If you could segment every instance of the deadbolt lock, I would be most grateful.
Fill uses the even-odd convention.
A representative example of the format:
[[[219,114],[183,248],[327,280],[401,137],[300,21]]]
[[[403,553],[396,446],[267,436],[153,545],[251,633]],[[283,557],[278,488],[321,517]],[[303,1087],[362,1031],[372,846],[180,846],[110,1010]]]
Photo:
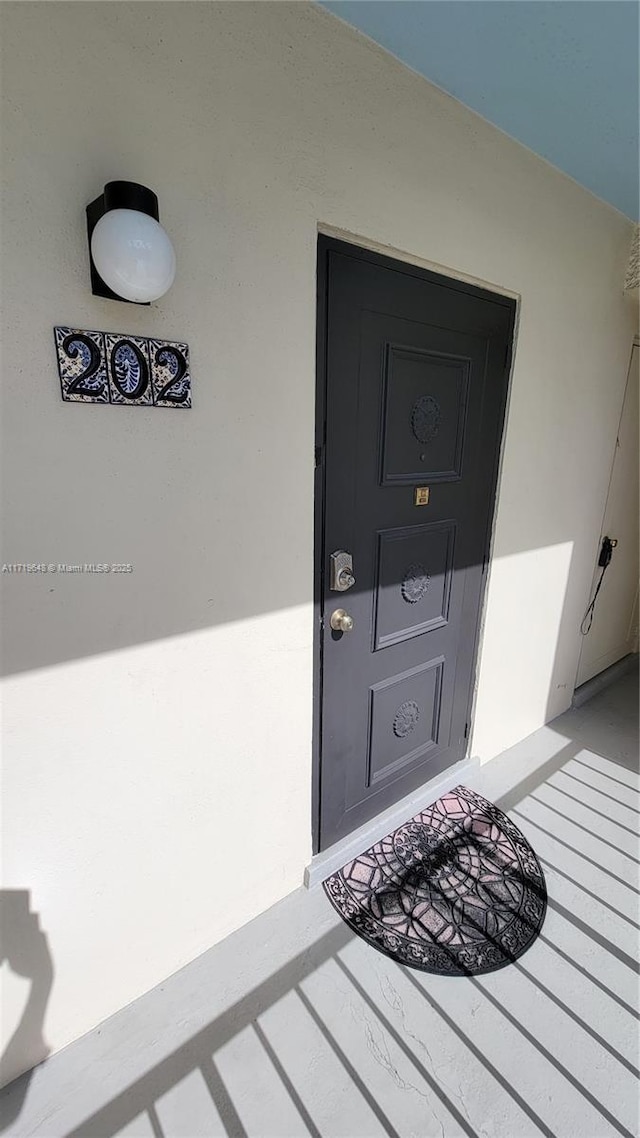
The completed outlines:
[[[352,555],[346,551],[340,550],[331,554],[330,558],[331,572],[331,578],[330,589],[333,591],[346,591],[352,587],[355,583],[355,577],[353,574],[353,562]]]

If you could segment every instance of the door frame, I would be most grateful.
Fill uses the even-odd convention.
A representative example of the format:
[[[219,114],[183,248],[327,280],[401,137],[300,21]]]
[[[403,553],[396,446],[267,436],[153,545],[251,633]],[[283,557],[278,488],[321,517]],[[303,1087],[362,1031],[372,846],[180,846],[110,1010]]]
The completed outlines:
[[[325,506],[325,462],[327,383],[327,311],[328,289],[327,255],[330,250],[346,253],[374,265],[396,271],[400,269],[408,275],[470,295],[501,303],[512,310],[508,350],[504,366],[507,377],[502,412],[502,421],[493,477],[493,493],[483,565],[483,579],[476,624],[473,634],[473,664],[467,717],[468,721],[467,756],[473,735],[480,644],[484,623],[488,581],[492,559],[494,535],[508,417],[520,306],[520,299],[516,294],[471,283],[467,278],[450,276],[399,256],[379,252],[359,243],[360,239],[346,239],[346,235],[335,236],[330,232],[318,231],[317,238],[316,384],[314,452],[314,515],[313,660],[312,764],[312,855],[318,854],[320,849],[323,669],[323,631],[321,623],[326,567],[324,532]]]

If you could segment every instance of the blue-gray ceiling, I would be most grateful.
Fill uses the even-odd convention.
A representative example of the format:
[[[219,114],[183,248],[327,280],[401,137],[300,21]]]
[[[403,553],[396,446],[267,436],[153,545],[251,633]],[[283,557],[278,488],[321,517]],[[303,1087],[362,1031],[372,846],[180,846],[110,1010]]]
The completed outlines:
[[[639,179],[638,87],[639,83],[639,6],[636,0],[392,0],[322,0],[323,6],[373,39],[395,56],[630,217],[638,219]]]

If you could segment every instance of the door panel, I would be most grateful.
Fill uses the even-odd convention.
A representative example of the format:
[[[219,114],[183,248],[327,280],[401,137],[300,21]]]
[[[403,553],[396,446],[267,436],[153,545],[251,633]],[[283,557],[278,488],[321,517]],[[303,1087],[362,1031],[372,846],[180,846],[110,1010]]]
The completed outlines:
[[[439,744],[442,699],[444,658],[440,657],[403,673],[392,677],[370,687],[368,756],[366,788],[385,781],[395,780],[401,772],[423,760],[429,752]]]
[[[391,344],[387,346],[384,373],[383,424],[384,435],[381,451],[381,485],[414,484],[421,481],[428,472],[430,482],[458,480],[460,476],[469,381],[470,361],[464,358],[456,359],[434,353]]]
[[[328,239],[319,239],[320,314],[324,330],[321,383],[325,386],[322,523],[318,570],[321,616],[320,849],[329,845],[463,757],[485,557],[492,515],[507,384],[507,363],[513,328],[515,303]],[[351,552],[356,582],[347,592],[332,592],[328,564],[332,551]],[[352,632],[333,631],[330,621],[332,611],[344,608],[354,620]]]
[[[373,650],[375,651],[444,626],[448,623],[455,543],[455,521],[442,521],[378,532],[373,622],[374,634]]]

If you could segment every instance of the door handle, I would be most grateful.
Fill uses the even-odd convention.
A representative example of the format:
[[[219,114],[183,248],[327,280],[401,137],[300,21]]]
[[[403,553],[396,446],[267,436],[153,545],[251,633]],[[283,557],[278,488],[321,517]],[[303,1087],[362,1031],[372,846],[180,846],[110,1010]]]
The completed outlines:
[[[346,632],[351,632],[354,626],[354,621],[351,615],[347,613],[344,609],[339,608],[334,611],[331,616],[330,621],[331,628],[335,631]]]

